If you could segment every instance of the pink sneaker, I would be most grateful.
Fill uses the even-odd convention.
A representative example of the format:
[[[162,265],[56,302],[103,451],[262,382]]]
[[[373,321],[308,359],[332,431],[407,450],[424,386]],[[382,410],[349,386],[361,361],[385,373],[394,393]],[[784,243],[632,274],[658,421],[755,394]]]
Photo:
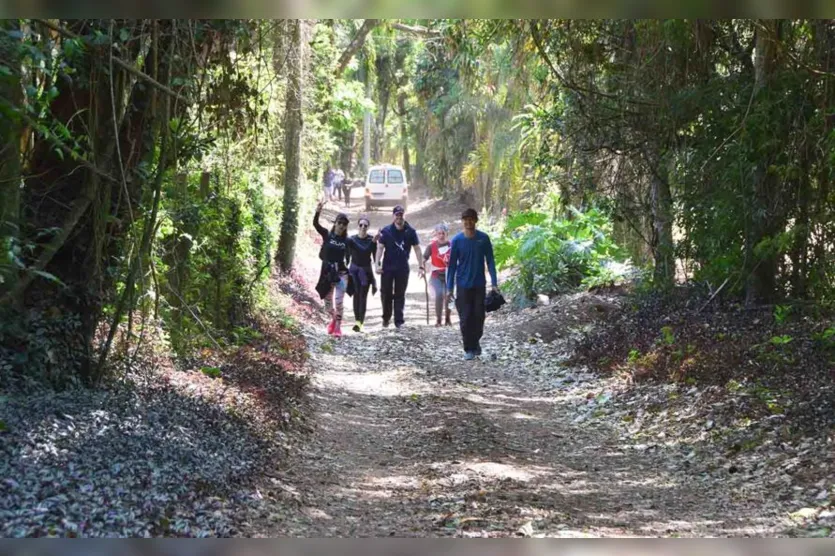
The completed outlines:
[[[334,320],[333,318],[327,327],[327,333],[331,336],[334,332],[336,322],[335,318]]]
[[[340,322],[336,322],[333,331],[333,336],[338,338],[342,337],[341,328],[341,324]]]

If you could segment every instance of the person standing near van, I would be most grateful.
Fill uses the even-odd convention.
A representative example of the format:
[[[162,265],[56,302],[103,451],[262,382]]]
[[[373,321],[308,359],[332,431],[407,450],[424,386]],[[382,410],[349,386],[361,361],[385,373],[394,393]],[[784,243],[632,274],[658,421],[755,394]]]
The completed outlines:
[[[413,250],[419,265],[419,277],[423,278],[425,269],[421,255],[418,236],[416,230],[405,221],[405,211],[401,205],[396,205],[393,210],[393,223],[380,230],[377,248],[377,273],[381,275],[381,296],[383,308],[383,327],[388,327],[393,313],[396,328],[401,329],[405,322],[404,312],[405,304],[405,298],[409,277],[409,251]]]
[[[429,282],[432,289],[435,307],[436,327],[442,327],[442,314],[446,313],[444,325],[451,326],[451,312],[446,302],[446,271],[450,257],[450,242],[448,238],[449,227],[445,222],[435,226],[435,238],[425,250],[423,256],[424,262],[431,261],[432,269]]]
[[[485,263],[490,274],[492,290],[498,294],[498,282],[492,244],[488,235],[476,229],[478,218],[477,212],[471,207],[462,212],[463,231],[452,239],[450,256],[447,274],[447,301],[451,300],[457,282],[455,302],[459,317],[459,324],[465,352],[465,360],[471,360],[481,355],[480,341],[482,337],[485,317],[485,298],[486,294]]]
[[[324,196],[325,202],[333,201],[333,191],[332,191],[334,176],[334,172],[331,166],[328,165],[323,175],[323,180]]]
[[[351,191],[353,184],[354,179],[351,177],[345,177],[342,183],[342,189],[346,208],[350,206],[350,201]]]
[[[359,232],[350,237],[348,243],[351,263],[349,269],[349,273],[354,284],[353,307],[355,322],[353,331],[362,333],[367,307],[367,301],[369,289],[375,294],[377,289],[376,281],[372,265],[372,258],[375,258],[377,245],[372,236],[368,234],[370,222],[367,217],[361,216],[358,220]]]

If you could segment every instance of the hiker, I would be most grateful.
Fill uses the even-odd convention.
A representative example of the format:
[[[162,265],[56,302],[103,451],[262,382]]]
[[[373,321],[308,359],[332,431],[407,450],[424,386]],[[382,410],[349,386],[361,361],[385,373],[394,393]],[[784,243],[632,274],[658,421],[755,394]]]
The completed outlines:
[[[338,200],[342,200],[343,187],[344,177],[344,172],[339,168],[335,168],[334,175],[332,185],[332,190],[336,191]]]
[[[383,327],[387,328],[390,323],[393,308],[395,328],[401,329],[405,322],[404,316],[405,298],[409,277],[409,252],[412,247],[419,265],[419,277],[423,279],[425,271],[419,245],[419,239],[416,231],[405,220],[405,211],[400,204],[393,208],[393,223],[383,228],[378,235],[377,253],[376,257],[377,273],[381,275],[381,296],[383,308]]]
[[[348,217],[343,213],[337,213],[332,229],[328,230],[319,223],[320,214],[325,201],[318,202],[314,216],[313,224],[317,232],[322,236],[323,242],[319,257],[322,261],[320,276],[316,287],[321,299],[326,299],[326,304],[331,315],[331,321],[327,328],[328,334],[337,337],[341,337],[341,325],[343,314],[343,304],[344,296],[349,286],[349,277],[347,264],[349,259],[347,227],[349,223]]]
[[[324,198],[326,202],[333,200],[333,191],[332,191],[334,176],[334,172],[331,166],[328,165],[323,175]]]
[[[429,282],[432,289],[434,300],[436,320],[436,327],[442,327],[442,313],[446,312],[444,324],[447,326],[451,325],[451,311],[446,302],[446,272],[450,255],[450,243],[448,237],[449,229],[447,223],[441,223],[435,226],[435,238],[424,252],[423,261],[431,261],[432,269]]]
[[[372,258],[376,258],[377,245],[372,236],[368,234],[370,223],[368,217],[362,216],[358,219],[358,233],[350,237],[348,243],[350,258],[349,273],[354,284],[353,307],[355,322],[353,331],[362,332],[365,319],[369,288],[375,295],[377,290],[376,280],[372,266]]]
[[[351,206],[351,188],[354,182],[353,178],[347,177],[342,183],[342,194],[345,199],[345,206],[347,207]]]
[[[471,207],[462,212],[463,231],[452,239],[446,280],[448,302],[453,299],[453,292],[457,281],[457,292],[454,296],[465,353],[465,360],[471,360],[481,355],[480,341],[483,335],[483,328],[485,317],[485,303],[486,283],[484,269],[486,263],[491,279],[492,292],[498,294],[498,285],[492,244],[488,235],[476,229],[478,218],[477,212]]]

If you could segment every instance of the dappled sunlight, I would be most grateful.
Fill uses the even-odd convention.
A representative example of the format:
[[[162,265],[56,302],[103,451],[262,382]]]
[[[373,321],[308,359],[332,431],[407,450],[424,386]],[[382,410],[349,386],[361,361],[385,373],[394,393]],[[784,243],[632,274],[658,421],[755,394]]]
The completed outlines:
[[[416,477],[404,475],[395,475],[391,476],[368,478],[364,484],[379,488],[416,489],[420,488],[420,482]]]
[[[511,465],[497,462],[472,462],[463,464],[464,467],[471,470],[479,473],[489,478],[502,479],[510,479],[525,482],[551,473],[551,469],[534,466]]]
[[[577,538],[590,536],[695,535],[707,530],[729,530],[716,500],[703,515],[690,506],[703,487],[670,470],[667,459],[687,439],[671,437],[665,444],[641,444],[605,424],[577,419],[578,415],[606,412],[620,385],[591,374],[587,368],[573,368],[561,363],[569,353],[564,345],[518,344],[506,332],[507,320],[503,317],[487,319],[482,358],[472,362],[461,362],[459,327],[426,328],[426,301],[423,281],[411,274],[406,299],[406,329],[381,328],[379,295],[370,299],[367,324],[362,335],[347,331],[341,340],[325,339],[324,330],[317,329],[314,354],[320,406],[319,432],[326,441],[326,456],[313,461],[332,472],[325,480],[328,515],[341,513],[339,526],[322,517],[322,530],[365,531],[375,535],[510,536],[529,523],[525,536]],[[437,216],[414,206],[410,222],[429,233]],[[389,525],[402,513],[415,519],[408,527]],[[767,529],[741,515],[740,528]],[[346,304],[345,330],[351,326],[350,304]]]
[[[322,426],[330,426],[337,425],[341,427],[346,425],[359,428],[378,429],[383,431],[389,428],[387,424],[376,422],[374,417],[368,417],[364,418],[360,415],[356,415],[348,418],[343,414],[323,413],[320,416]]]
[[[511,400],[515,402],[522,403],[533,403],[553,405],[556,403],[553,397],[525,396],[512,396],[504,394],[496,394],[495,398],[506,400]]]
[[[379,396],[388,397],[403,395],[402,379],[406,371],[399,369],[372,373],[364,372],[331,371],[327,373],[322,373],[317,377],[322,386],[328,388],[337,388],[360,394],[367,394],[372,393]]]
[[[482,405],[504,407],[516,407],[516,405],[495,399],[500,396],[487,397],[480,394],[467,393],[463,397],[468,401]]]
[[[530,420],[534,420],[538,418],[529,414],[525,414],[516,412],[512,414],[512,417],[517,419]]]
[[[724,520],[694,520],[690,521],[684,520],[671,520],[669,521],[651,521],[639,527],[638,530],[646,534],[655,535],[667,533],[671,531],[694,533],[704,536],[701,532],[704,528],[709,528],[715,531],[721,531],[725,534],[729,534],[732,530],[723,530]],[[641,517],[647,517],[644,513]]]

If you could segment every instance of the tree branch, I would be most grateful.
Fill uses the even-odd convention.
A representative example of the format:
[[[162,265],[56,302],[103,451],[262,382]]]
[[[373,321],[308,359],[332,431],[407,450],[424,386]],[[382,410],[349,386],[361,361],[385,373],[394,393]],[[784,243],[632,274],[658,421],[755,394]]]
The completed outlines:
[[[539,31],[537,20],[531,20],[529,26],[532,38],[537,51],[540,56],[563,87],[579,92],[581,92],[621,101],[631,104],[646,106],[657,106],[657,104],[652,102],[627,98],[621,96],[579,86],[568,82],[553,63],[544,48]]]
[[[335,73],[336,77],[340,77],[350,61],[356,53],[362,46],[367,36],[373,28],[379,25],[381,21],[378,19],[365,19],[364,23],[340,57],[337,65],[337,69]]]
[[[28,269],[26,273],[8,293],[1,299],[0,304],[19,298],[32,282],[39,272],[43,271],[66,241],[77,224],[92,202],[95,192],[95,180],[90,180],[89,185],[83,192],[80,198],[75,200],[69,213],[63,223],[60,231],[46,246],[36,262]]]
[[[113,63],[120,66],[132,75],[149,83],[153,86],[182,102],[190,106],[191,102],[167,86],[159,82],[152,77],[135,68],[132,64],[114,56],[112,59]],[[32,19],[51,29],[66,37],[73,39],[81,39],[78,35],[46,19]]]
[[[440,31],[432,30],[422,26],[412,26],[396,22],[389,24],[390,28],[421,36],[432,37],[439,37],[442,35]]]

